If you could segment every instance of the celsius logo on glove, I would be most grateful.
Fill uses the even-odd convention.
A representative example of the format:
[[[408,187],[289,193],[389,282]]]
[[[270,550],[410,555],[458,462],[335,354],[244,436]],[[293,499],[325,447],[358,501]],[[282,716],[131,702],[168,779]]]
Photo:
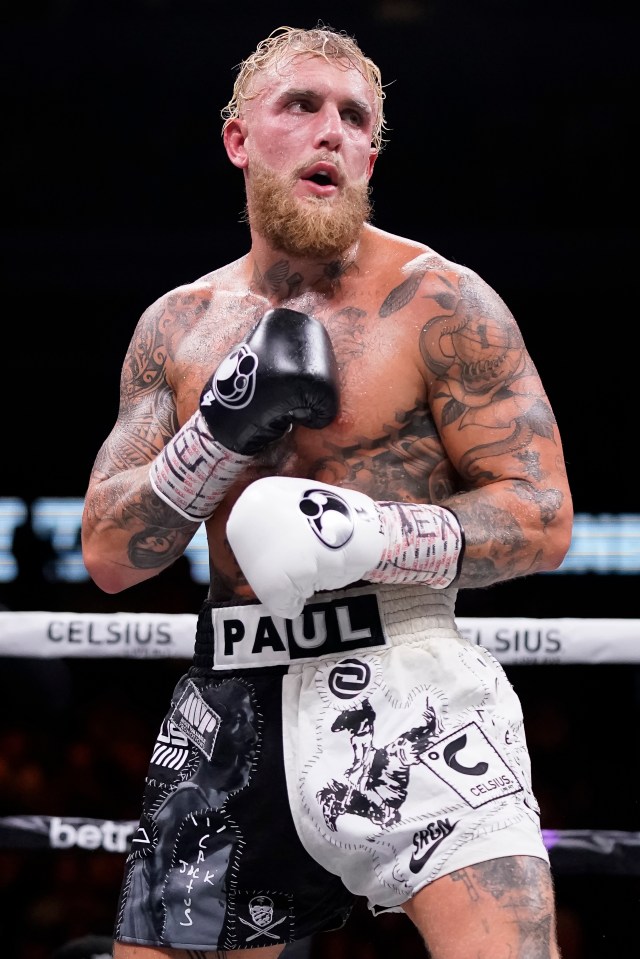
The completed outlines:
[[[315,489],[306,490],[298,504],[310,527],[321,542],[330,549],[339,549],[346,545],[352,537],[354,532],[354,522],[351,510],[346,501],[334,493],[330,493],[325,490]]]
[[[216,372],[211,384],[211,389],[206,392],[201,401],[201,405],[209,406],[215,400],[228,409],[242,409],[250,403],[254,395],[256,384],[256,373],[258,365],[258,356],[245,344],[240,344],[223,360]]]

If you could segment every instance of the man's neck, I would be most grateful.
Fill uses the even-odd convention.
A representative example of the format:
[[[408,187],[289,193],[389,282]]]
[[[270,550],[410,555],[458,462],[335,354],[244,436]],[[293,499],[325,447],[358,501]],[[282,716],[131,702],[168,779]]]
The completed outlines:
[[[325,258],[303,257],[296,257],[282,251],[273,249],[259,237],[253,236],[249,261],[252,270],[251,285],[255,291],[271,299],[285,300],[305,294],[333,296],[340,290],[344,281],[356,272],[360,241],[354,244],[347,250],[340,253],[331,254]]]

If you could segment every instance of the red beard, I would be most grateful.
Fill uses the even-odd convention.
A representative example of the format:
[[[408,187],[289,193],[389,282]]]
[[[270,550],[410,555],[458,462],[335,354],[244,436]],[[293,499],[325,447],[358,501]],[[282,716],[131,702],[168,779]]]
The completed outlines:
[[[250,165],[247,188],[248,208],[251,225],[272,247],[294,257],[322,259],[344,253],[358,238],[363,225],[371,215],[368,182],[346,186],[339,196],[329,200],[318,197],[298,198],[293,195],[293,187],[298,178],[297,173],[290,180],[280,176],[254,160]]]

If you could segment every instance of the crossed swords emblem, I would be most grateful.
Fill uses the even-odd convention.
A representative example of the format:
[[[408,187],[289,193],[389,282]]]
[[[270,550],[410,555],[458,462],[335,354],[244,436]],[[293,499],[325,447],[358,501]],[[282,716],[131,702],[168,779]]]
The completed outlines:
[[[267,926],[262,928],[247,920],[241,917],[238,917],[242,923],[257,931],[252,935],[248,936],[246,941],[249,942],[256,938],[260,935],[263,934],[273,939],[278,939],[279,936],[268,931],[279,925],[288,917],[286,915]]]

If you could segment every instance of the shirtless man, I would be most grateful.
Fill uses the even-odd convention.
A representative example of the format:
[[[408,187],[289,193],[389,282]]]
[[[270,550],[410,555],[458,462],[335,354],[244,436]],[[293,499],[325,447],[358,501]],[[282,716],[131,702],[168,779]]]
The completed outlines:
[[[570,545],[572,508],[557,422],[517,324],[502,299],[474,271],[448,261],[424,244],[382,231],[370,223],[369,184],[385,130],[380,72],[352,38],[320,26],[311,30],[278,28],[241,64],[222,132],[228,158],[244,174],[251,245],[245,256],[159,298],[137,324],[124,362],[118,419],[97,457],[88,488],[83,523],[84,562],[97,585],[112,594],[157,575],[180,557],[202,521],[206,523],[211,569],[211,588],[199,616],[193,667],[177,686],[150,763],[140,824],[127,862],[115,930],[115,959],[280,955],[286,944],[345,923],[355,895],[366,897],[372,911],[404,910],[419,929],[434,959],[557,958],[553,888],[531,781],[520,703],[500,666],[485,649],[466,642],[455,628],[456,589],[482,587],[559,567]],[[376,715],[376,739],[388,744],[424,722],[425,699],[438,715],[438,730],[413,769],[399,815],[381,823],[345,812],[330,829],[317,796],[353,762],[349,740],[330,731],[337,716],[368,701]]]

